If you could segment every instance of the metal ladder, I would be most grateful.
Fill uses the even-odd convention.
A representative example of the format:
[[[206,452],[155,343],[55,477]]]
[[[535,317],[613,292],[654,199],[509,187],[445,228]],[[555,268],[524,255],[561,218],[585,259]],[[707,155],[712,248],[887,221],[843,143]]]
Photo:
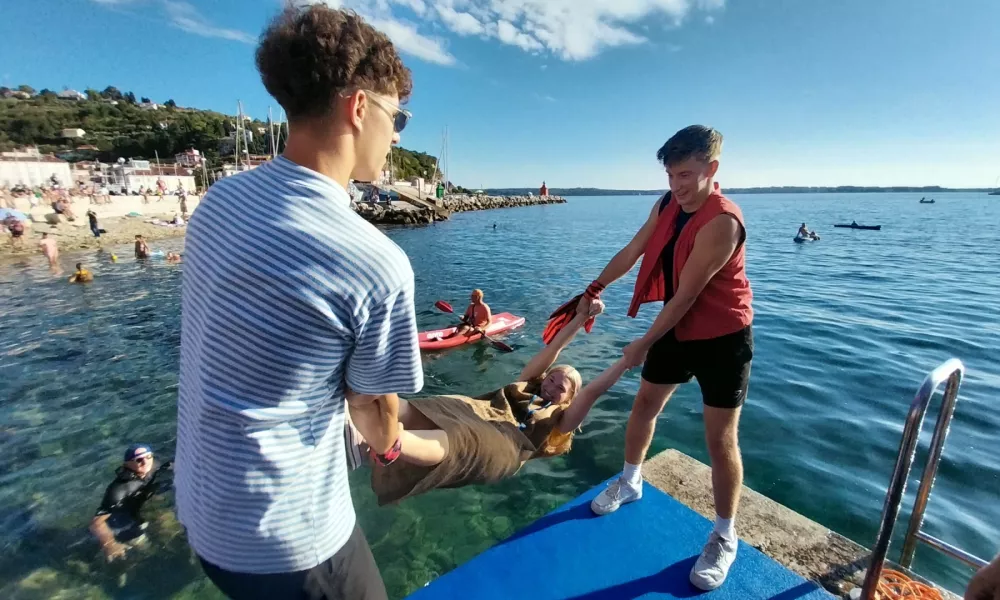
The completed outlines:
[[[919,541],[966,564],[978,568],[986,566],[987,561],[921,531],[925,513],[957,402],[959,389],[966,368],[959,359],[951,359],[932,371],[922,383],[909,409],[895,466],[885,500],[881,521],[861,595],[862,600],[873,600],[885,563],[893,531],[917,449],[925,415],[930,401],[939,387],[946,382],[941,411],[932,436],[930,451],[917,494],[898,565],[909,570]]]

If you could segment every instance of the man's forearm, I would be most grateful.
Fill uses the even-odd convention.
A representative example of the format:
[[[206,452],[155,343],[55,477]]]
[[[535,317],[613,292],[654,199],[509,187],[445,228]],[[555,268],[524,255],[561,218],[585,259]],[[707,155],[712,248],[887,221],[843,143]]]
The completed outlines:
[[[606,287],[626,275],[634,266],[638,259],[638,257],[633,256],[633,251],[628,246],[617,253],[602,271],[597,280]]]

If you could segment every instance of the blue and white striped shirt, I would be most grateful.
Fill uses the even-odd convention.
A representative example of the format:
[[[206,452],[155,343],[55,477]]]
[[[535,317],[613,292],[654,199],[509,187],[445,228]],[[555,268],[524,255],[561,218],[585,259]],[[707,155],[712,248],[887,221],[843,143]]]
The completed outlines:
[[[262,574],[307,570],[330,558],[346,543],[356,523],[349,491],[344,443],[345,385],[363,394],[417,393],[423,385],[413,302],[414,275],[404,251],[353,212],[345,189],[329,178],[281,157],[265,165],[214,184],[195,213],[188,228],[182,291],[182,325],[176,468],[176,498],[179,518],[196,553],[205,560],[229,571]]]

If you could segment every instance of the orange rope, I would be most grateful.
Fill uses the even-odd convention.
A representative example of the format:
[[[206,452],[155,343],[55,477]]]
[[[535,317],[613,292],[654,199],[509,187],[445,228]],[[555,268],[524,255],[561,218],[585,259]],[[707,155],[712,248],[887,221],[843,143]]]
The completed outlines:
[[[901,572],[890,570],[884,570],[880,579],[875,596],[876,600],[943,600],[942,596],[937,589],[912,580]]]

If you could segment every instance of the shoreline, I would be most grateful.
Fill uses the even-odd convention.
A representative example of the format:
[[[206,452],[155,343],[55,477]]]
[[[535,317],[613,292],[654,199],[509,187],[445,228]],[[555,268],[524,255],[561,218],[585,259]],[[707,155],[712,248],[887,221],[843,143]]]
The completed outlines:
[[[148,223],[153,219],[164,221],[172,219],[176,211],[165,206],[159,207],[154,204],[143,204],[143,208],[163,208],[168,212],[144,214],[140,217],[121,216],[139,200],[127,196],[128,207],[116,204],[87,206],[84,202],[77,201],[72,205],[78,213],[85,213],[88,208],[98,213],[100,226],[108,231],[99,238],[93,237],[85,214],[76,217],[74,221],[59,220],[57,224],[49,224],[39,210],[23,211],[32,215],[32,221],[25,231],[22,248],[11,249],[9,234],[5,237],[0,255],[0,263],[40,254],[38,247],[43,232],[57,241],[60,253],[99,249],[103,247],[134,243],[135,235],[141,235],[149,242],[185,236],[186,226],[170,227]],[[567,202],[565,198],[554,196],[478,196],[454,195],[441,200],[443,212],[424,207],[362,204],[355,205],[355,212],[373,225],[414,226],[446,220],[450,213],[477,211],[550,204],[562,204]],[[190,205],[197,206],[198,200],[189,201]]]

